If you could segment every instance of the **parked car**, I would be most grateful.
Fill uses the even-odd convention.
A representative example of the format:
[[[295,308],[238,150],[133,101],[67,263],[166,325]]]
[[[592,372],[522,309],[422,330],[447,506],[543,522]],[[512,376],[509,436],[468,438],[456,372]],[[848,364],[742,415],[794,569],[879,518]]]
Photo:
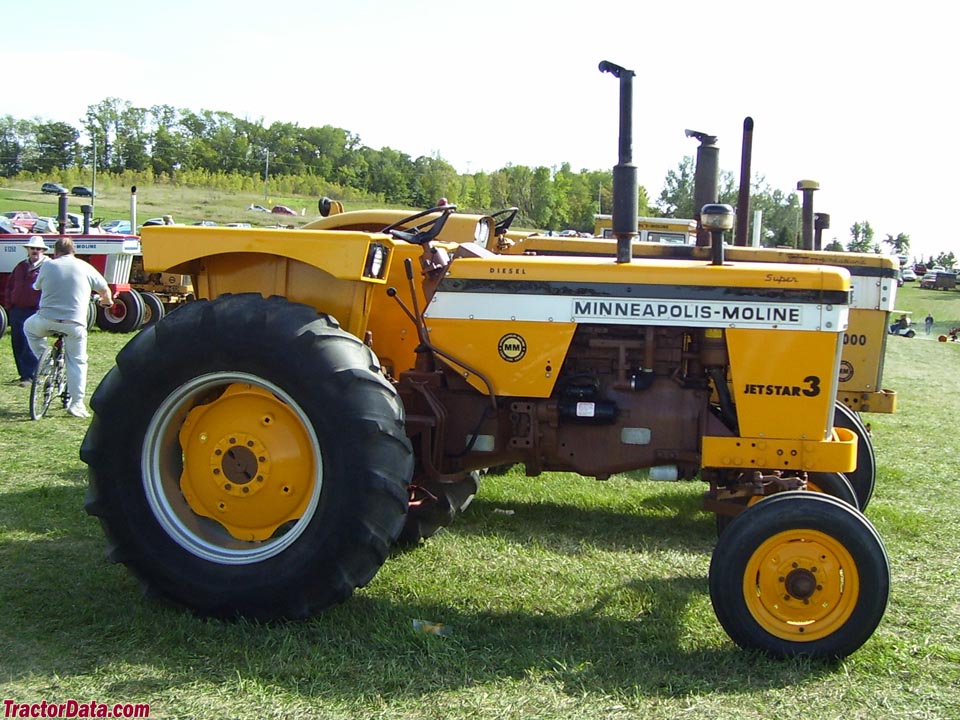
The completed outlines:
[[[209,227],[213,227],[217,226],[217,222],[206,220],[200,220],[202,221],[197,221],[192,224],[198,226]]]
[[[919,283],[919,287],[923,289],[956,289],[957,277],[956,273],[945,271],[931,271],[924,274]]]
[[[20,228],[24,232],[30,232],[39,216],[35,212],[29,211],[8,211],[3,213],[14,225]]]
[[[917,280],[917,276],[915,272],[912,268],[907,267],[902,270],[902,279],[906,282],[913,282]]]
[[[0,216],[0,233],[7,234],[14,234],[24,232],[18,226],[14,225],[12,221],[5,216]]]
[[[51,182],[42,183],[41,190],[43,193],[60,194],[66,194],[67,192],[66,188],[60,184]]]
[[[282,205],[277,205],[272,208],[271,212],[275,214],[292,215],[298,214],[292,209],[286,206]]]
[[[50,217],[41,217],[36,220],[31,232],[40,233],[60,233],[59,224],[56,218]]]
[[[70,194],[80,197],[94,197],[94,193],[89,187],[85,186],[75,186],[71,188]]]
[[[59,221],[57,217],[42,216],[36,219],[31,231],[37,233],[60,233]],[[65,232],[70,233],[77,233],[82,231],[83,225],[83,217],[75,213],[67,213],[66,220]]]
[[[232,223],[228,223],[225,227],[244,228],[248,228],[252,227],[250,223],[242,222],[236,222]]]
[[[110,220],[100,225],[101,229],[107,232],[121,234],[130,234],[132,229],[129,220],[114,219],[116,220]]]
[[[261,205],[251,204],[247,209],[251,211],[262,212],[266,213],[267,212],[271,212],[267,208]]]

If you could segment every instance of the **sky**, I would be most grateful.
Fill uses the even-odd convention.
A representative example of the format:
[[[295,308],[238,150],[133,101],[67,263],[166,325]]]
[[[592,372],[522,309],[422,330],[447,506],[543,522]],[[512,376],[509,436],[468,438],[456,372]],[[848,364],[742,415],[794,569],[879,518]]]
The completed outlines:
[[[870,222],[876,241],[905,232],[915,257],[959,250],[948,216],[960,155],[951,132],[956,107],[955,11],[949,2],[918,0],[907,3],[848,0],[786,2],[748,0],[661,2],[618,0],[446,0],[289,0],[275,4],[237,0],[166,0],[162,3],[40,1],[5,3],[4,27],[43,27],[43,42],[4,42],[0,59],[6,80],[0,115],[66,121],[79,128],[88,107],[112,96],[141,107],[163,104],[185,109],[222,111],[247,119],[344,128],[372,148],[390,147],[413,157],[437,154],[463,173],[514,165],[558,167],[568,162],[574,171],[612,168],[618,161],[619,81],[597,69],[603,59],[634,70],[633,161],[650,198],[657,199],[667,173],[696,152],[697,143],[683,133],[687,128],[718,136],[721,168],[739,178],[743,121],[748,116],[755,120],[751,170],[775,190],[793,191],[800,179],[816,179],[815,210],[832,216],[823,239],[848,243],[853,222]]]

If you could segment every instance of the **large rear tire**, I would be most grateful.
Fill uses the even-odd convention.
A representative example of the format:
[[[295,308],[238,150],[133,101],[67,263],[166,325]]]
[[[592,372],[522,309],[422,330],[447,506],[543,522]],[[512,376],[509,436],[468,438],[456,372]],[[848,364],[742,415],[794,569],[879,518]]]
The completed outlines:
[[[138,334],[125,348],[90,400],[95,414],[80,451],[89,468],[88,512],[100,519],[111,546],[110,558],[127,565],[151,593],[205,615],[302,618],[340,602],[374,577],[404,525],[414,455],[404,429],[403,407],[369,348],[310,307],[247,293],[191,303]]]
[[[8,317],[4,307],[0,304],[0,339],[2,339],[8,327]]]
[[[794,491],[773,495],[737,516],[718,540],[710,565],[709,582],[711,598],[718,620],[733,640],[742,647],[759,650],[774,657],[804,656],[837,660],[854,652],[870,637],[883,616],[889,593],[889,566],[884,547],[874,528],[858,510],[843,502],[821,493]]]
[[[873,493],[876,476],[876,463],[872,440],[868,431],[856,412],[852,410],[841,402],[837,402],[833,422],[834,426],[852,430],[858,437],[857,458],[857,466],[855,470],[844,473],[857,496],[857,505],[861,511],[865,511]]]

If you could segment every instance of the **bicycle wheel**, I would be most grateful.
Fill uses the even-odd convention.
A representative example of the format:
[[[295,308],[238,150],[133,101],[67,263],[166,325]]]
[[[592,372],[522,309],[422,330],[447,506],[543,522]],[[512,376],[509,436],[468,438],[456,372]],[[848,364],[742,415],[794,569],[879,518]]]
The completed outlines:
[[[53,390],[53,396],[60,398],[64,409],[68,408],[71,399],[67,387],[65,364],[65,354],[61,345],[55,350],[55,362]]]
[[[37,369],[32,382],[30,397],[30,415],[33,420],[40,420],[48,410],[54,396],[59,390],[57,379],[57,365],[54,348],[48,348],[42,355],[38,363]]]

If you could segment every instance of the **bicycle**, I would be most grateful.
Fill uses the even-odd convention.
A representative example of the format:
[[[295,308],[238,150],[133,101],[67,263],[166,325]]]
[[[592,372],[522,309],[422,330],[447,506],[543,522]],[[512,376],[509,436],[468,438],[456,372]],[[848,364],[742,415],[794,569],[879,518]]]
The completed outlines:
[[[45,415],[55,397],[61,398],[63,407],[67,408],[70,399],[67,389],[65,366],[65,355],[63,347],[64,334],[54,333],[55,343],[44,351],[38,363],[37,370],[32,381],[30,397],[30,415],[33,420],[39,420]]]

